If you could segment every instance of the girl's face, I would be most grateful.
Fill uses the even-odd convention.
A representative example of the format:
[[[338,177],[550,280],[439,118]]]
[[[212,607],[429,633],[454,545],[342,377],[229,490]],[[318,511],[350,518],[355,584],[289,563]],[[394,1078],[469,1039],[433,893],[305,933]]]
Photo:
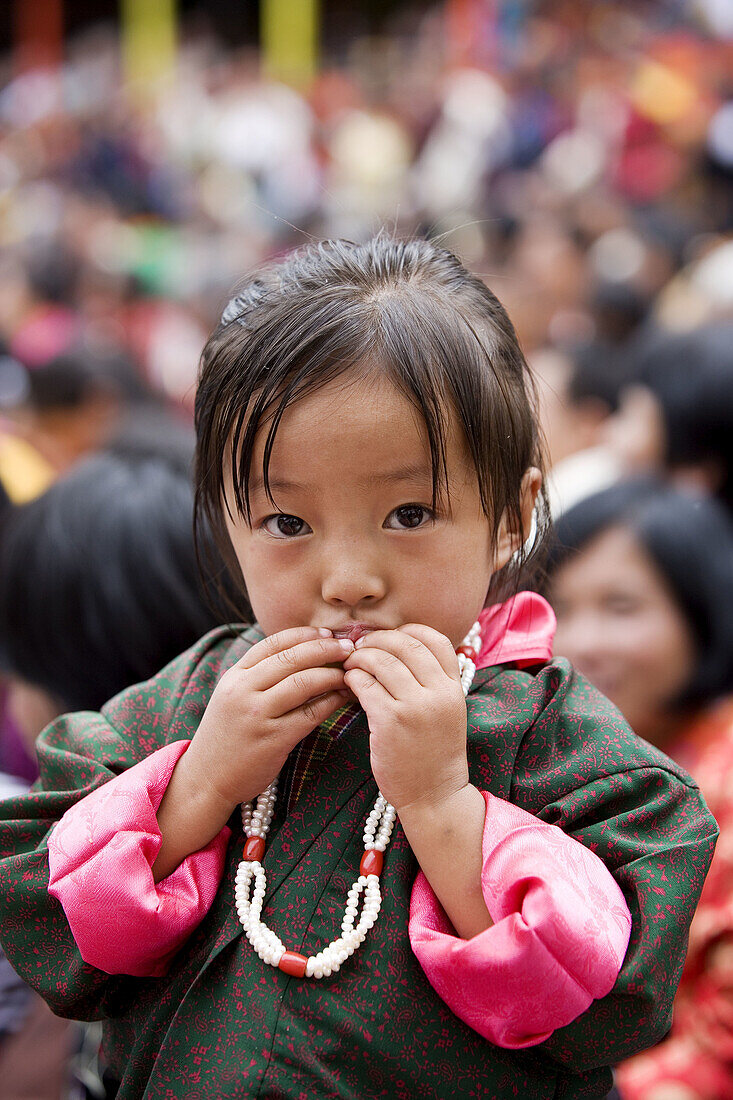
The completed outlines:
[[[461,437],[451,424],[446,444],[451,514],[442,506],[433,512],[429,441],[421,417],[408,400],[386,379],[339,379],[288,407],[278,428],[270,463],[270,483],[276,506],[267,498],[260,475],[266,427],[260,430],[253,457],[250,489],[252,521],[249,527],[233,508],[231,488],[226,494],[234,519],[227,515],[228,529],[255,616],[267,635],[296,626],[326,627],[356,636],[371,629],[395,629],[412,622],[429,625],[459,645],[482,609],[493,572],[507,561],[515,547],[502,523],[494,553],[489,524],[481,509],[476,476]]]
[[[613,527],[599,535],[558,569],[551,582],[550,596],[558,621],[554,653],[566,657],[616,704],[636,733],[661,746],[675,731],[675,716],[668,705],[691,679],[695,665],[694,639],[686,620],[653,561],[626,528]]]

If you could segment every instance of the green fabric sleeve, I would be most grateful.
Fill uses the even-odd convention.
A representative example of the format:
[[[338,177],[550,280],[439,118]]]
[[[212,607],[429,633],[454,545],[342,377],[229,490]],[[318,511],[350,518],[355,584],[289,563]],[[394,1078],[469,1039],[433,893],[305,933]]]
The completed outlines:
[[[40,777],[28,794],[0,802],[0,941],[13,966],[25,980],[43,996],[57,1014],[78,1019],[96,1019],[104,1016],[104,998],[120,981],[84,963],[76,947],[60,903],[48,894],[47,835],[66,810],[86,795],[169,742],[192,736],[232,646],[232,630],[225,628],[211,633],[147,682],[128,688],[104,706],[102,713],[82,712],[62,716],[46,728],[37,743]]]
[[[545,695],[537,717],[523,739],[513,783],[512,799],[583,843],[603,860],[624,893],[632,918],[631,937],[625,960],[613,990],[569,1025],[556,1031],[540,1049],[575,1072],[618,1062],[658,1042],[670,1028],[673,1001],[684,963],[689,928],[715,848],[718,828],[698,788],[681,767],[631,732],[613,706],[564,662],[564,666],[538,678],[532,690]]]

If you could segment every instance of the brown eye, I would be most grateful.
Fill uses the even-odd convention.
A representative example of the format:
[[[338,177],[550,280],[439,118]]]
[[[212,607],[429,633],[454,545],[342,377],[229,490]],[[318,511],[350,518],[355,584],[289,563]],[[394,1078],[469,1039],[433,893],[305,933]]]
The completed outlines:
[[[268,533],[276,537],[283,538],[291,538],[309,533],[311,530],[306,522],[296,516],[281,513],[267,518],[263,524]]]
[[[409,503],[394,510],[387,519],[385,526],[395,529],[414,529],[423,526],[434,518],[432,511],[424,506]]]

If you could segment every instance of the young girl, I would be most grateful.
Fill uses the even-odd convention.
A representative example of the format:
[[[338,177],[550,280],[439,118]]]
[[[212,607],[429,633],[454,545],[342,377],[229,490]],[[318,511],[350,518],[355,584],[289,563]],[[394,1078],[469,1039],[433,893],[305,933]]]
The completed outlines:
[[[496,298],[450,254],[427,243],[377,240],[361,247],[336,241],[308,248],[266,271],[230,303],[204,352],[197,401],[199,515],[208,517],[244,581],[257,626],[216,630],[150,681],[118,695],[101,711],[62,718],[40,739],[41,785],[27,800],[5,804],[0,871],[3,941],[13,962],[61,1014],[105,1020],[105,1053],[120,1099],[138,1097],[601,1097],[611,1084],[607,1066],[659,1039],[667,1029],[690,921],[712,852],[716,827],[692,781],[668,759],[631,735],[618,713],[562,660],[551,661],[552,612],[540,598],[524,592],[497,604],[515,586],[542,478],[525,364],[510,323]]]

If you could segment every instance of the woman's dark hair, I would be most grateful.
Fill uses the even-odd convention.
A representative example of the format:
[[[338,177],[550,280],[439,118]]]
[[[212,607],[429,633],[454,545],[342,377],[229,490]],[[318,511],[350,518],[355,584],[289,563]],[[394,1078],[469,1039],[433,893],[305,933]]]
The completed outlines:
[[[196,524],[208,521],[222,552],[235,570],[224,519],[224,490],[228,473],[233,487],[232,510],[249,520],[249,478],[256,435],[261,426],[267,425],[262,474],[269,497],[268,469],[274,438],[287,407],[350,371],[381,373],[400,389],[420,413],[426,426],[431,452],[434,500],[444,496],[446,483],[446,421],[449,409],[456,415],[476,471],[482,506],[495,534],[505,512],[514,531],[521,531],[521,482],[529,466],[542,467],[531,378],[512,325],[503,307],[480,279],[468,273],[453,254],[423,239],[400,241],[381,236],[363,245],[337,240],[310,245],[260,273],[231,301],[203,351],[196,402],[197,455]],[[520,569],[536,561],[548,521],[544,496],[538,508],[538,538],[492,581],[491,596],[517,585]]]
[[[733,320],[712,323],[688,333],[674,334],[649,333],[645,336],[632,356],[636,361],[634,373],[638,381],[650,389],[659,402],[664,420],[666,465],[672,469],[679,466],[707,464],[713,467],[718,477],[717,495],[729,509],[733,509]]]
[[[619,483],[581,501],[557,519],[548,554],[546,574],[550,586],[556,572],[595,539],[610,529],[620,527],[630,532],[655,565],[688,623],[696,643],[696,664],[692,679],[674,702],[685,707],[702,705],[733,689],[733,526],[725,509],[713,498],[692,496],[652,479],[645,478]]]
[[[120,689],[150,676],[226,617],[211,606],[199,577],[192,533],[193,493],[188,477],[167,461],[156,458],[103,454],[84,460],[37,499],[14,510],[6,522],[0,549],[0,657],[6,669],[54,695],[66,709],[97,709]]]

